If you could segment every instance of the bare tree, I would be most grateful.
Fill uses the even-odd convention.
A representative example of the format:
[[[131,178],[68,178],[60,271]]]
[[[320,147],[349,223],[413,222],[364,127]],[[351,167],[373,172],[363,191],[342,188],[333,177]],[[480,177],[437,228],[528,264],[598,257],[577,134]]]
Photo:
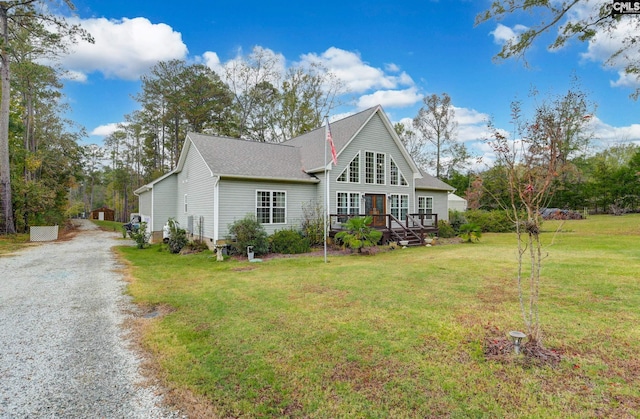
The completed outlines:
[[[427,142],[432,144],[435,148],[435,165],[436,177],[440,178],[443,173],[442,157],[450,152],[448,146],[453,144],[457,124],[455,120],[455,112],[451,103],[451,99],[448,94],[443,93],[441,97],[435,94],[423,98],[424,106],[419,110],[418,114],[413,121],[414,128],[418,131]]]

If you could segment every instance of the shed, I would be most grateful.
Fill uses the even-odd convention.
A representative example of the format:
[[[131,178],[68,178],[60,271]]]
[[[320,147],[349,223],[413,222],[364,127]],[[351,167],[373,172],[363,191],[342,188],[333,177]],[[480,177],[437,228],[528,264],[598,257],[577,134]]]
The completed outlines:
[[[106,207],[103,207],[92,210],[90,214],[90,219],[97,220],[111,221],[115,221],[115,211]]]
[[[462,212],[466,211],[467,207],[467,200],[463,198],[452,193],[451,192],[448,196],[448,209],[450,210],[454,210]]]

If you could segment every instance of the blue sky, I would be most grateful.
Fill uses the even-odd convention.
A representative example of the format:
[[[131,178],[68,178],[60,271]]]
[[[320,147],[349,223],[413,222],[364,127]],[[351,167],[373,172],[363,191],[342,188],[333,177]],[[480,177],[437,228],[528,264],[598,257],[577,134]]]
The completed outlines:
[[[199,0],[185,0],[175,4],[146,0],[74,0],[77,10],[74,20],[89,30],[97,41],[94,45],[80,44],[60,62],[74,77],[66,81],[64,90],[72,109],[69,118],[84,126],[90,134],[85,143],[98,143],[137,106],[131,96],[139,92],[139,76],[160,60],[180,59],[208,64],[216,71],[240,54],[246,54],[257,45],[280,56],[286,64],[318,59],[342,78],[351,91],[344,99],[347,103],[335,112],[345,115],[380,103],[394,123],[415,116],[425,95],[446,92],[451,96],[458,120],[458,140],[466,142],[476,155],[487,153],[481,142],[488,118],[494,118],[496,126],[509,131],[509,105],[516,97],[527,103],[530,89],[534,87],[544,95],[559,95],[567,92],[574,74],[597,108],[591,127],[602,145],[617,141],[640,141],[640,104],[628,98],[635,85],[619,75],[617,69],[602,66],[608,51],[615,47],[616,37],[604,36],[592,44],[574,42],[560,51],[548,52],[545,42],[538,42],[527,56],[530,69],[517,60],[495,64],[492,60],[504,39],[531,23],[528,16],[515,16],[499,23],[494,21],[475,27],[474,16],[489,6],[489,1],[440,0],[350,1],[301,2],[284,0],[276,2],[263,1],[223,2]],[[584,1],[585,9],[600,2]]]

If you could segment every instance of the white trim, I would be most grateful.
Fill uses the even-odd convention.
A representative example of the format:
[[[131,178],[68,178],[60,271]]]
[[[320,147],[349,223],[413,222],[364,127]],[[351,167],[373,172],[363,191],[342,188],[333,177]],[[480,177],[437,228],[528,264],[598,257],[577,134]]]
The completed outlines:
[[[343,194],[347,194],[347,214],[351,214],[350,210],[352,209],[351,205],[351,201],[352,195],[359,195],[357,200],[358,204],[358,211],[355,215],[361,214],[363,209],[362,206],[362,200],[363,194],[359,192],[349,191],[335,191],[335,213],[340,214],[338,210],[338,194],[342,193]]]
[[[213,241],[216,245],[218,240],[219,234],[219,195],[220,191],[219,185],[220,177],[214,177],[214,203],[213,201],[214,208],[214,222]]]
[[[259,189],[255,189],[255,203],[254,208],[257,219],[257,212],[258,208],[268,208],[266,207],[258,207],[258,193],[263,192],[267,192],[270,194],[269,219],[270,222],[264,223],[258,219],[261,224],[274,225],[287,225],[287,190]],[[273,193],[283,193],[285,202],[284,203],[284,222],[280,223],[273,222],[273,208],[282,208],[280,207],[274,207],[273,204],[274,204]]]
[[[387,186],[387,153],[383,152],[376,151],[370,150],[364,150],[364,167],[363,165],[364,183],[366,185],[370,185]],[[368,153],[373,153],[374,160],[373,165],[374,172],[373,173],[373,183],[367,183],[367,161],[366,154]],[[384,155],[384,161],[383,166],[384,174],[383,183],[378,183],[378,176],[377,163],[378,155]]]
[[[359,149],[356,154],[349,161],[349,162],[343,171],[336,178],[336,183],[347,184],[361,184],[362,174],[362,161],[361,152]],[[351,163],[357,159],[358,159],[358,181],[352,183],[350,174],[352,173],[350,169]],[[339,178],[344,174],[346,174],[347,181],[340,181]]]

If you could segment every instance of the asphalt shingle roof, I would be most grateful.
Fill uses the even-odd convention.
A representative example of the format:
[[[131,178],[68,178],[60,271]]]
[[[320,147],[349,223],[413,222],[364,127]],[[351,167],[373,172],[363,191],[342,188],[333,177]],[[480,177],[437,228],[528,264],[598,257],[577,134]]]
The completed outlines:
[[[301,169],[300,149],[288,145],[273,143],[265,143],[218,136],[189,133],[188,137],[215,175],[226,176],[284,179],[308,181],[315,179],[306,173]]]
[[[301,149],[302,168],[306,171],[316,171],[324,168],[325,162],[324,151],[326,136],[325,126],[324,126],[284,142],[283,145],[292,145]],[[380,107],[373,107],[340,120],[330,123],[330,127],[333,141],[339,157],[340,152],[379,108]],[[327,161],[330,161],[330,154],[327,150]]]

